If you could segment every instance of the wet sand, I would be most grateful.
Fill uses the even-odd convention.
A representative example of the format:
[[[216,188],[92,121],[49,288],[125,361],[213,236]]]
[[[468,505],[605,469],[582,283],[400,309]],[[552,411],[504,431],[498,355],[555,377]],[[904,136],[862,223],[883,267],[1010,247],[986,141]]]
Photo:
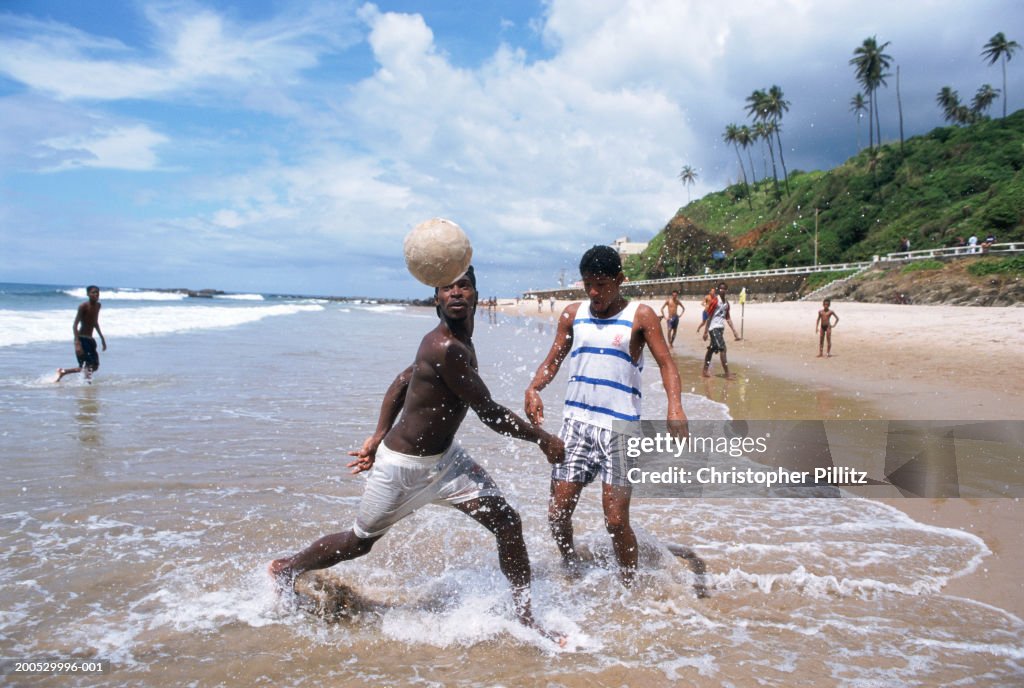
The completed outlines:
[[[699,376],[705,345],[695,331],[700,319],[701,303],[687,300],[673,351],[680,367],[684,390],[727,404],[734,418],[787,419],[1024,420],[1024,308],[979,308],[948,306],[910,306],[833,302],[832,307],[841,320],[833,332],[832,358],[818,358],[814,326],[820,302],[739,303],[733,298],[732,320],[744,339],[735,342],[727,327],[728,360],[737,380],[724,380],[716,354],[709,379]],[[981,537],[992,552],[974,573],[949,582],[946,592],[994,605],[1024,618],[1024,581],[1019,574],[1024,563],[1024,503],[1019,499],[894,499],[879,499],[925,524],[961,529]],[[568,301],[556,302],[553,312],[546,302],[539,313],[535,302],[505,300],[498,305],[501,311],[555,323]],[[657,312],[664,300],[644,300]]]

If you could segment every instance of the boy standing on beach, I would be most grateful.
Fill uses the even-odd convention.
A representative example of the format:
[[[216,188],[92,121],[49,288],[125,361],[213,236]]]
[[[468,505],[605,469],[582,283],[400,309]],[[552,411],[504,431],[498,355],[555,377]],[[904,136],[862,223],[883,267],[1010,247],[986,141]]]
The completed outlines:
[[[92,373],[99,368],[99,358],[96,341],[93,336],[93,329],[99,335],[103,351],[106,351],[106,342],[99,325],[98,319],[102,305],[99,301],[100,291],[96,285],[91,285],[86,288],[88,300],[79,305],[73,325],[74,344],[78,367],[69,369],[59,368],[55,382],[59,382],[66,375],[84,372],[86,379],[91,379]]]
[[[568,572],[575,577],[579,571],[579,558],[574,547],[572,517],[583,487],[601,475],[604,517],[624,586],[632,586],[638,561],[637,541],[629,519],[631,484],[626,477],[631,464],[625,454],[622,434],[613,430],[615,421],[640,421],[641,377],[645,344],[658,363],[668,403],[669,429],[678,437],[686,437],[686,417],[681,404],[680,380],[663,335],[658,317],[648,305],[627,301],[619,291],[624,278],[618,253],[609,246],[595,246],[585,253],[579,265],[589,303],[570,303],[560,315],[553,345],[524,394],[527,417],[537,425],[543,424],[543,402],[539,394],[555,377],[563,361],[569,357],[569,378],[560,436],[565,440],[567,460],[553,467],[548,515],[549,525]]]
[[[502,435],[537,443],[551,463],[563,462],[565,450],[562,440],[527,422],[493,400],[479,373],[472,337],[478,296],[472,265],[455,283],[435,289],[435,301],[440,323],[422,339],[413,364],[397,376],[385,393],[376,430],[358,451],[349,453],[357,458],[348,464],[353,474],[370,471],[352,529],[322,537],[297,554],[272,561],[269,571],[281,588],[293,588],[295,579],[306,571],[325,568],[367,554],[389,528],[424,505],[432,503],[455,507],[489,529],[496,537],[500,568],[511,584],[515,609],[520,622],[555,640],[533,622],[530,600],[531,571],[519,516],[502,495],[492,478],[455,442],[455,435],[470,407],[488,427]]]
[[[679,291],[673,290],[669,299],[665,301],[661,308],[661,316],[666,318],[665,311],[668,307],[667,326],[667,335],[669,346],[674,348],[674,340],[676,336],[681,316],[685,313],[685,308],[680,301],[678,297]]]
[[[709,369],[714,353],[719,353],[725,377],[729,379],[734,379],[734,375],[730,374],[728,369],[726,347],[724,336],[724,328],[727,323],[734,335],[736,341],[740,341],[741,337],[736,331],[730,317],[730,305],[727,299],[728,286],[723,282],[719,282],[715,295],[710,298],[705,312],[707,317],[698,329],[698,333],[702,326],[705,330],[702,339],[706,341],[710,340],[707,349],[702,373],[702,377],[710,377]]]
[[[827,338],[827,356],[831,357],[831,331],[834,326],[838,324],[839,318],[835,312],[830,310],[830,299],[823,299],[823,308],[819,310],[816,322],[816,334],[820,329],[819,342],[819,350],[818,357],[822,357],[823,346]]]

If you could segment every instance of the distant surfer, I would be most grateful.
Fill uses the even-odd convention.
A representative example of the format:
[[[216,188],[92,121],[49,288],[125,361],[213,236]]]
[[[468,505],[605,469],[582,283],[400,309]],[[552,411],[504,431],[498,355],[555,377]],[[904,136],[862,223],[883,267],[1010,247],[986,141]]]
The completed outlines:
[[[106,342],[99,325],[99,316],[102,305],[99,300],[100,292],[99,288],[93,284],[86,288],[88,300],[79,305],[73,325],[74,344],[78,367],[66,369],[58,368],[55,382],[59,382],[66,375],[84,372],[86,379],[91,379],[92,373],[99,368],[100,363],[96,340],[93,336],[94,329],[99,336],[103,351],[106,351]]]
[[[555,378],[563,361],[569,358],[569,382],[564,407],[564,420],[560,434],[566,445],[566,461],[553,466],[548,514],[550,529],[569,575],[578,575],[580,559],[575,548],[572,517],[584,486],[600,477],[605,525],[611,539],[622,582],[627,587],[633,584],[638,560],[637,540],[629,519],[632,486],[627,477],[630,466],[622,436],[626,422],[640,422],[642,354],[646,345],[658,364],[668,403],[669,429],[680,438],[686,436],[686,416],[682,407],[679,373],[663,336],[658,315],[648,305],[628,301],[619,291],[624,278],[618,253],[609,246],[594,246],[583,255],[579,268],[589,302],[568,304],[559,317],[553,345],[525,392],[525,411],[532,422],[542,424],[544,405],[539,393]]]
[[[487,427],[502,435],[537,443],[551,464],[563,462],[565,449],[562,440],[527,422],[494,400],[478,373],[478,362],[472,338],[478,296],[473,266],[451,284],[435,289],[435,304],[441,322],[422,339],[413,364],[397,376],[384,395],[376,430],[357,451],[350,452],[352,474],[370,471],[352,529],[322,537],[297,554],[272,561],[269,570],[279,587],[293,590],[296,577],[307,571],[321,569],[367,554],[389,528],[427,503],[449,505],[471,517],[495,534],[501,570],[511,584],[515,611],[519,621],[555,641],[565,642],[538,627],[533,618],[530,600],[531,571],[519,515],[507,502],[493,480],[454,439],[470,407]]]
[[[816,333],[820,332],[819,337],[819,350],[818,357],[822,357],[824,345],[827,339],[827,356],[831,357],[831,332],[834,326],[838,324],[839,320],[838,315],[830,309],[830,299],[823,299],[822,310],[819,310],[816,322]]]

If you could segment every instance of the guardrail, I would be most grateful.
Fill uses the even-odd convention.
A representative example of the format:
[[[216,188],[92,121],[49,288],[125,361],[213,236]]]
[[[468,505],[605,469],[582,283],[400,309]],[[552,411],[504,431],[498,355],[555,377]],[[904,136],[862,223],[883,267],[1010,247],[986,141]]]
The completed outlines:
[[[874,260],[810,266],[803,266],[722,273],[713,273],[631,281],[627,284],[634,287],[716,280],[729,280],[776,276],[811,274],[825,272],[837,272],[853,270],[862,270],[878,263],[894,261],[908,261],[924,259],[963,256],[978,256],[996,253],[1007,253],[1024,252],[1024,242],[1006,242],[984,245],[927,249],[903,252],[895,252],[873,257]],[[579,287],[559,287],[546,289],[534,289],[523,292],[526,297],[539,293],[555,293],[563,291],[570,291]]]

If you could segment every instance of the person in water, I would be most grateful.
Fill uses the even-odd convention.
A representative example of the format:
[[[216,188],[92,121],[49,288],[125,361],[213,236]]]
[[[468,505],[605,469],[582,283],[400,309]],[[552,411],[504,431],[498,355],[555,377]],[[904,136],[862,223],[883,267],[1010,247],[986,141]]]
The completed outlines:
[[[478,362],[472,339],[478,294],[473,266],[449,285],[435,289],[435,301],[440,323],[423,337],[412,365],[398,375],[385,394],[375,432],[352,454],[352,474],[370,471],[352,528],[322,537],[298,553],[271,562],[270,571],[280,588],[293,589],[295,578],[307,571],[325,568],[369,553],[373,546],[392,526],[424,505],[432,503],[450,506],[472,517],[496,536],[499,566],[511,585],[517,619],[555,641],[564,642],[539,628],[533,618],[530,600],[531,568],[518,514],[508,503],[495,483],[454,438],[470,408],[487,426],[502,435],[537,443],[549,462],[562,463],[565,451],[563,440],[524,420],[494,400],[478,372]]]
[[[86,288],[88,300],[79,305],[73,325],[73,332],[75,352],[79,367],[71,368],[58,368],[55,382],[59,382],[65,375],[83,373],[86,379],[91,379],[93,373],[98,369],[100,364],[96,341],[93,336],[93,332],[99,335],[103,352],[107,347],[105,338],[99,325],[99,316],[102,305],[99,300],[100,292],[99,287],[91,285]]]
[[[579,575],[580,561],[575,548],[572,517],[584,486],[600,476],[605,525],[611,539],[622,583],[629,588],[634,580],[638,559],[637,539],[630,523],[631,482],[626,478],[633,461],[625,454],[625,423],[639,423],[644,347],[649,348],[659,367],[668,403],[669,430],[678,437],[686,437],[686,416],[682,408],[680,377],[661,329],[659,316],[648,305],[628,301],[619,290],[624,280],[619,254],[609,246],[595,246],[582,255],[580,271],[589,302],[569,304],[560,315],[552,347],[525,392],[525,407],[528,418],[539,426],[543,421],[543,402],[539,394],[555,377],[563,361],[569,359],[569,378],[560,436],[565,440],[567,460],[552,467],[548,516],[550,529],[570,577]]]

